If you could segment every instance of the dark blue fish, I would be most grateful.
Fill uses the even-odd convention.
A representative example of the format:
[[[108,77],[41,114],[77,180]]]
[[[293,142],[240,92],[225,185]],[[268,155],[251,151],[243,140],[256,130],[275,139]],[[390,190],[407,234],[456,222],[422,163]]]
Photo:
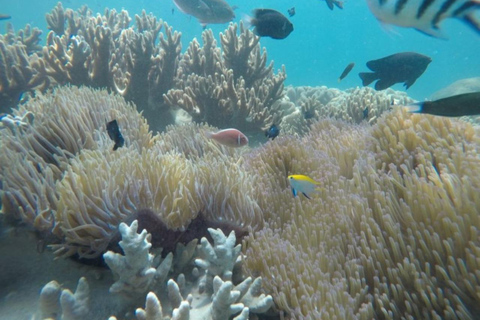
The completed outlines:
[[[343,3],[342,1],[334,0],[325,0],[330,10],[332,10],[334,9],[334,5],[338,7],[339,9],[343,9]]]
[[[109,137],[115,142],[113,149],[114,151],[118,149],[119,147],[123,147],[124,145],[124,139],[120,131],[118,124],[116,120],[107,123],[107,126],[106,126]]]
[[[338,83],[339,82],[346,77],[353,68],[355,64],[354,62],[350,62],[352,63],[348,64],[338,79]]]
[[[293,7],[287,10],[290,17],[294,16],[296,12],[295,11],[295,7]]]
[[[261,37],[270,37],[274,39],[284,39],[294,30],[293,25],[284,15],[277,11],[272,9],[254,9],[253,12],[253,17],[248,17],[247,24],[254,26],[254,33]]]
[[[9,15],[4,14],[0,14],[0,20],[4,20],[11,19],[11,16]]]
[[[369,114],[369,109],[367,105],[363,111],[363,118],[364,120],[368,118]]]
[[[480,113],[480,92],[474,92],[472,93],[467,93],[453,96],[433,101],[426,101],[413,104],[407,106],[408,111],[414,113],[423,113],[441,116],[452,117],[479,115]]]
[[[427,67],[432,60],[430,57],[413,52],[401,52],[376,60],[368,61],[366,65],[372,72],[362,72],[358,74],[362,80],[363,85],[367,86],[374,81],[378,80],[375,84],[375,88],[377,91],[386,89],[394,84],[403,82],[406,89],[413,85],[417,79],[424,73]]]
[[[272,125],[269,129],[265,131],[265,136],[270,139],[271,138],[273,140],[279,135],[280,131],[280,129],[274,124],[272,124]]]

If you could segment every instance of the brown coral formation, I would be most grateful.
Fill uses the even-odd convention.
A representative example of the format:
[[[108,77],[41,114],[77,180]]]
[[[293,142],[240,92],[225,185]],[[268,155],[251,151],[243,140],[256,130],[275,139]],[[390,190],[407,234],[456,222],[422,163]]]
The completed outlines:
[[[254,167],[265,177],[286,168],[307,174],[323,183],[315,199],[292,198],[284,184],[264,183],[260,185],[272,205],[264,211],[269,226],[247,240],[246,270],[263,277],[264,284],[273,295],[278,306],[289,313],[292,319],[364,319],[433,318],[475,319],[478,314],[480,283],[478,258],[480,253],[480,220],[478,215],[480,203],[476,195],[480,187],[480,140],[470,125],[449,119],[418,115],[409,115],[398,109],[381,117],[373,127],[349,127],[335,133],[331,126],[319,123],[312,128],[309,139],[290,141],[275,140],[259,155],[264,161],[251,160]],[[290,154],[272,158],[269,149],[281,150],[294,149]],[[326,145],[324,157],[318,157],[321,145]],[[351,162],[343,166],[338,157],[348,158]],[[330,147],[335,145],[340,152],[337,156]]]
[[[38,88],[44,89],[52,83],[59,85],[85,85],[97,88],[104,88],[116,92],[135,104],[152,121],[151,125],[154,129],[163,130],[166,126],[175,122],[175,110],[179,108],[186,110],[196,123],[206,122],[214,126],[227,126],[234,124],[246,131],[259,130],[269,127],[272,122],[278,122],[281,115],[275,108],[275,103],[282,95],[285,70],[273,74],[273,62],[267,65],[266,49],[260,50],[259,38],[241,24],[239,32],[237,24],[232,24],[221,36],[221,48],[219,48],[211,31],[203,32],[204,47],[200,47],[194,39],[185,54],[181,54],[180,33],[175,31],[165,22],[143,11],[141,15],[135,15],[135,26],[130,26],[131,19],[127,11],[105,10],[103,15],[95,15],[85,6],[78,10],[64,9],[60,1],[52,11],[46,15],[49,31],[46,43],[38,58],[30,57],[17,50],[13,58],[20,60],[15,64],[23,66],[23,75],[13,69],[13,75],[4,76],[3,90],[10,96],[9,105],[16,105],[20,93]],[[39,30],[28,28],[16,37],[29,53],[38,45]],[[0,42],[9,43],[15,36],[10,31],[7,39]],[[29,83],[31,74],[38,75]],[[28,69],[32,63],[33,69]]]
[[[0,35],[0,112],[10,112],[10,108],[14,107],[21,98],[23,93],[37,88],[43,91],[49,84],[48,79],[34,68],[40,59],[36,53],[31,53],[38,42],[39,33],[37,29],[32,29],[27,25],[26,29],[19,32],[18,36],[15,35],[12,28],[8,28],[8,33],[4,35]]]
[[[177,88],[171,90],[164,96],[167,103],[173,107],[180,107],[189,113],[195,122],[205,122],[218,127],[234,127],[247,132],[257,132],[269,127],[276,119],[272,118],[275,113],[274,105],[281,97],[283,93],[283,83],[286,77],[284,70],[275,75],[272,70],[274,65],[266,66],[266,51],[260,52],[259,38],[241,24],[239,32],[237,24],[230,24],[229,28],[220,36],[223,53],[217,46],[216,41],[211,30],[205,30],[202,35],[203,47],[195,40],[191,42],[189,47],[180,62],[179,74],[177,82]]]

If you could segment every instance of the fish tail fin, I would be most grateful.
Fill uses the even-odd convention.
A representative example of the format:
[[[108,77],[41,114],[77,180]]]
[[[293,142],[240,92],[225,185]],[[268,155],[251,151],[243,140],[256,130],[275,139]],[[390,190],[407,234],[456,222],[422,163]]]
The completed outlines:
[[[333,4],[333,0],[325,0],[329,9],[332,10],[333,10],[334,6]]]
[[[204,134],[207,139],[211,139],[213,136],[213,132],[209,131],[206,131],[205,134]]]
[[[334,2],[335,6],[336,6],[340,9],[343,9],[344,8],[343,3],[343,1],[341,1],[335,0]]]
[[[373,82],[374,81],[378,79],[376,73],[366,72],[362,72],[360,73],[359,74],[360,79],[361,78],[363,86],[367,86]]]
[[[475,17],[473,13],[471,13],[462,17],[462,21],[475,31],[480,35],[480,21],[478,21]],[[478,4],[478,8],[480,9],[480,1]]]
[[[424,102],[416,102],[418,103],[413,103],[406,106],[405,107],[407,112],[412,113],[422,113],[424,104]]]
[[[253,17],[246,14],[243,14],[242,16],[242,20],[246,29],[248,29],[252,27],[254,18]]]

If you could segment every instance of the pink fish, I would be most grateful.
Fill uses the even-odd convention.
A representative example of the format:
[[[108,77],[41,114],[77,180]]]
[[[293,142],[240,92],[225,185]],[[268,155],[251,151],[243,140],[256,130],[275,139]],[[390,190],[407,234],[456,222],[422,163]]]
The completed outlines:
[[[221,130],[215,133],[211,132],[206,132],[205,136],[208,138],[213,139],[219,143],[226,146],[231,147],[240,147],[244,146],[248,144],[248,139],[243,133],[236,129],[230,128],[228,129]]]

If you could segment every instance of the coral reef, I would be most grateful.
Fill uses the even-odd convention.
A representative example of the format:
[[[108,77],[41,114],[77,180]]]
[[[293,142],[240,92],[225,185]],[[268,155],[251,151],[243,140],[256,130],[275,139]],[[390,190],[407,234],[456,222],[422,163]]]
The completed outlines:
[[[217,127],[234,127],[246,132],[257,132],[267,128],[279,118],[272,118],[276,111],[275,102],[279,100],[283,93],[283,83],[286,77],[285,69],[274,75],[272,71],[273,63],[266,67],[266,50],[260,51],[259,38],[240,23],[240,32],[237,24],[231,24],[224,34],[220,35],[223,54],[217,44],[211,30],[205,30],[202,34],[203,48],[196,40],[192,41],[180,62],[179,73],[176,87],[164,95],[166,102],[173,107],[179,107],[188,112],[194,121],[199,123],[204,122]]]
[[[119,226],[119,230],[123,239],[118,244],[123,249],[124,256],[110,251],[106,252],[103,256],[106,263],[114,273],[118,279],[110,288],[110,292],[114,293],[119,292],[124,292],[128,294],[141,293],[146,292],[155,280],[161,283],[167,276],[171,266],[173,256],[171,252],[157,267],[154,267],[154,255],[149,253],[151,246],[150,239],[151,235],[144,229],[140,234],[137,233],[138,223],[136,220],[129,226],[122,222]]]
[[[28,54],[29,47],[27,45],[31,46],[36,43],[35,40],[28,39],[28,36],[35,38],[35,35],[29,34],[31,29],[27,28],[25,32],[21,33],[21,39],[17,39],[13,34],[0,35],[0,112],[10,112],[11,108],[15,107],[21,98],[23,93],[35,89],[44,90],[49,84],[48,78],[36,70],[35,66],[40,60],[37,54],[33,53],[30,57]]]
[[[414,101],[403,92],[397,91],[390,89],[383,91],[377,91],[371,88],[366,87],[360,88],[354,88],[343,91],[329,88],[324,87],[290,87],[286,89],[286,99],[282,103],[289,104],[293,104],[296,108],[286,114],[281,123],[283,131],[289,133],[303,134],[307,133],[311,124],[322,118],[332,118],[339,119],[353,123],[360,123],[364,121],[374,124],[377,118],[384,112],[391,109],[393,105],[406,105]]]
[[[480,77],[472,77],[474,78],[469,78],[458,80],[448,86],[437,91],[430,95],[430,99],[435,100],[445,98],[451,96],[460,94],[473,92],[480,91]]]
[[[90,291],[89,286],[85,278],[80,278],[74,294],[68,289],[62,289],[60,285],[57,281],[51,281],[42,288],[39,301],[41,318],[46,319],[77,320],[85,319],[89,311],[89,297]]]
[[[272,297],[261,293],[262,282],[260,278],[253,279],[249,277],[243,280],[235,286],[231,280],[236,265],[241,262],[240,255],[241,245],[234,246],[237,240],[233,231],[226,237],[220,229],[215,230],[210,228],[209,232],[213,239],[213,244],[203,237],[197,251],[197,257],[195,263],[202,271],[196,268],[192,270],[193,284],[186,283],[184,274],[178,274],[178,283],[172,279],[168,281],[165,300],[168,309],[173,309],[171,319],[188,320],[202,320],[228,319],[235,315],[233,319],[242,320],[249,319],[249,312],[260,314],[264,313],[272,307],[273,303]],[[149,245],[148,236],[144,230],[141,234],[136,234],[137,222],[133,221],[131,227],[121,224],[123,244],[129,243],[135,247],[142,247],[140,255],[148,254]],[[138,308],[135,312],[137,319],[164,319],[162,314],[167,313],[154,292],[149,292],[146,298],[145,309]],[[153,256],[149,254],[150,258],[137,260],[136,265],[138,270],[145,270],[150,268]],[[186,286],[190,287],[190,292],[185,299],[181,294],[187,290]],[[119,271],[125,275],[129,274],[129,268],[123,268]],[[131,251],[126,256],[138,255]],[[106,257],[113,256],[107,252]],[[146,273],[141,276],[149,278]],[[153,268],[150,273],[155,273]],[[109,319],[116,319],[114,316]],[[137,273],[133,278],[137,278]]]
[[[411,318],[433,319],[439,317],[475,319],[480,312],[478,292],[480,283],[478,257],[480,250],[478,214],[480,203],[476,194],[480,188],[480,139],[469,124],[447,118],[408,114],[400,108],[381,116],[372,127],[365,124],[357,127],[325,121],[316,124],[305,138],[279,138],[248,160],[247,164],[264,177],[276,172],[270,180],[260,179],[260,188],[268,206],[261,204],[269,226],[243,240],[246,256],[244,267],[247,273],[261,275],[265,286],[279,308],[287,311],[292,319],[363,319],[380,318],[384,319]],[[318,195],[311,200],[291,197],[286,185],[276,181],[286,176],[285,169],[290,173],[304,173],[323,183]],[[347,164],[337,160],[339,156],[349,159]],[[332,147],[336,147],[339,151],[336,156]]]

